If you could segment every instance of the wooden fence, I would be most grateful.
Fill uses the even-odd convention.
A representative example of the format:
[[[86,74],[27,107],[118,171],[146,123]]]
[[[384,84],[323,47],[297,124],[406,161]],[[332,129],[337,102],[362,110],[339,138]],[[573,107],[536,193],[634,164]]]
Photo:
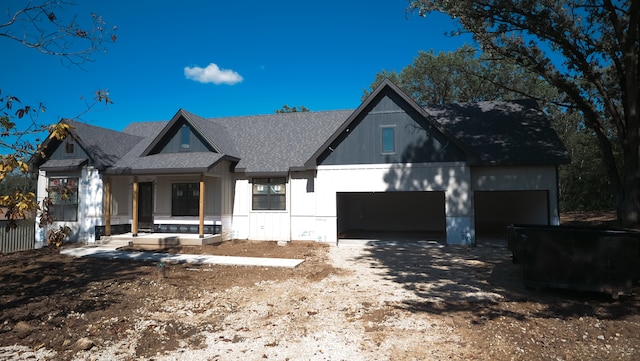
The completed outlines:
[[[19,221],[17,228],[11,229],[7,232],[5,229],[6,221],[0,221],[0,252],[4,254],[32,249],[35,247],[35,220],[25,220],[23,221]]]

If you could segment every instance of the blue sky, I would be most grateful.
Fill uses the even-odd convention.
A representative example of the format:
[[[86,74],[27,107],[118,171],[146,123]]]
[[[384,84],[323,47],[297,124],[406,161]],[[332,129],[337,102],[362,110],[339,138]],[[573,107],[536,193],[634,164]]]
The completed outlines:
[[[0,87],[3,95],[16,95],[25,104],[45,103],[48,111],[40,118],[50,123],[79,114],[85,107],[81,97],[89,97],[96,89],[107,89],[114,103],[106,109],[95,109],[83,116],[82,121],[121,131],[129,122],[169,120],[180,107],[204,117],[268,114],[284,106],[305,106],[313,111],[357,108],[363,92],[382,69],[399,71],[413,60],[420,50],[453,51],[471,39],[446,37],[445,33],[456,28],[446,16],[434,14],[424,19],[405,12],[406,0],[244,1],[81,1],[81,5],[68,8],[70,13],[76,13],[79,20],[88,19],[93,11],[102,16],[109,26],[116,25],[118,40],[110,46],[106,54],[99,54],[81,69],[61,65],[59,60],[1,39],[3,53],[12,55],[0,57]]]

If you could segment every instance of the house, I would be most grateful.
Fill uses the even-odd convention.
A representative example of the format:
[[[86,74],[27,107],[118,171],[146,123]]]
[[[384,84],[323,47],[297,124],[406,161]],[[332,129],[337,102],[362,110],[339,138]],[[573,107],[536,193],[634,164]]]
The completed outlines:
[[[75,191],[69,199],[57,199],[52,211],[58,221],[73,228],[72,240],[92,241],[102,235],[129,232],[136,236],[141,232],[220,234],[223,239],[275,240],[305,240],[336,243],[339,237],[371,237],[373,233],[396,232],[426,234],[451,244],[474,245],[477,237],[503,231],[509,223],[559,224],[558,193],[558,165],[570,162],[567,151],[534,101],[498,102],[421,107],[389,81],[384,81],[357,109],[346,111],[306,112],[206,119],[181,109],[169,121],[132,123],[121,132],[63,119],[72,127],[70,136],[60,141],[51,136],[46,142],[46,157],[34,159],[39,172],[38,197],[43,198],[52,185],[66,185]]]

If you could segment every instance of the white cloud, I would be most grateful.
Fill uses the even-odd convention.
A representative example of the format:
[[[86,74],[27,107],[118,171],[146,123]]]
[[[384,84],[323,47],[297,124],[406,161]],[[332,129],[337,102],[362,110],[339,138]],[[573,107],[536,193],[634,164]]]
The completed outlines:
[[[243,81],[242,76],[233,70],[225,69],[220,69],[218,65],[214,63],[210,63],[206,68],[196,66],[194,67],[184,67],[184,74],[186,78],[192,80],[203,83],[225,84],[232,85]]]

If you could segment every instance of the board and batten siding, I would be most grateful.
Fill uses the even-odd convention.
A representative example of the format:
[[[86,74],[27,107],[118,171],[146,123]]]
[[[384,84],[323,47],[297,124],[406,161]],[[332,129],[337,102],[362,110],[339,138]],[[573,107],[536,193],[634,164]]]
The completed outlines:
[[[296,172],[286,179],[286,210],[252,210],[252,184],[250,180],[243,177],[237,177],[235,180],[231,238],[236,239],[244,239],[268,241],[316,240],[315,193],[315,185],[314,172]]]
[[[79,183],[78,196],[78,241],[89,243],[95,242],[95,227],[102,224],[102,220],[104,193],[102,177],[98,170],[92,167],[83,167]]]
[[[50,177],[78,177],[78,200],[77,221],[56,221],[42,229],[36,229],[36,242],[43,243],[47,240],[44,239],[48,229],[63,226],[69,227],[72,231],[67,241],[74,242],[82,242],[91,243],[95,242],[95,226],[103,223],[102,217],[104,196],[102,178],[98,170],[90,166],[85,166],[76,171],[56,172],[49,172],[39,171],[37,186],[38,202],[41,203],[44,198],[48,194],[47,190]],[[36,220],[36,224],[39,223],[39,216]]]
[[[290,204],[291,240],[315,241],[317,237],[316,222],[316,203],[315,180],[315,172],[311,171],[307,172],[293,172],[289,180],[290,186]]]
[[[369,164],[410,163],[447,162],[465,161],[465,154],[432,126],[418,113],[395,94],[388,94],[383,97],[369,111],[365,111],[344,131],[339,136],[319,158],[318,165]],[[383,152],[382,145],[382,128],[390,127],[394,129],[395,141],[395,153]]]
[[[249,233],[249,239],[263,241],[289,241],[291,238],[290,224],[291,190],[291,183],[288,179],[285,185],[286,189],[286,203],[285,210],[252,210],[252,183],[248,182],[246,187],[242,190],[248,194],[244,198],[248,201],[247,208],[249,211],[248,219]]]
[[[111,218],[112,224],[127,224],[130,218],[130,212],[132,203],[131,198],[131,191],[132,177],[119,177],[111,177]]]
[[[48,158],[50,160],[76,159],[91,159],[88,155],[84,150],[78,143],[74,141],[69,139],[64,139],[60,144]],[[67,153],[66,145],[67,141],[73,143],[73,153]]]
[[[188,176],[161,176],[145,178],[140,178],[140,182],[152,181],[154,183],[153,198],[153,210],[154,224],[190,224],[194,225],[199,223],[199,216],[172,216],[172,185],[176,183],[200,183],[200,175],[190,175]],[[221,224],[222,218],[222,207],[223,203],[222,194],[222,182],[220,177],[205,177],[205,196],[204,200],[205,204],[205,224]]]
[[[231,238],[243,240],[249,239],[249,216],[251,208],[251,184],[248,179],[237,176],[233,180],[234,186],[234,198],[232,216],[232,221]]]
[[[183,147],[182,140],[183,142],[182,133],[182,126],[185,122],[178,122],[169,134],[172,134],[171,138],[167,139],[165,144],[159,153],[168,153],[191,152],[207,152],[211,150],[201,138],[195,134],[190,126],[186,126],[189,132],[189,142],[187,148]]]

